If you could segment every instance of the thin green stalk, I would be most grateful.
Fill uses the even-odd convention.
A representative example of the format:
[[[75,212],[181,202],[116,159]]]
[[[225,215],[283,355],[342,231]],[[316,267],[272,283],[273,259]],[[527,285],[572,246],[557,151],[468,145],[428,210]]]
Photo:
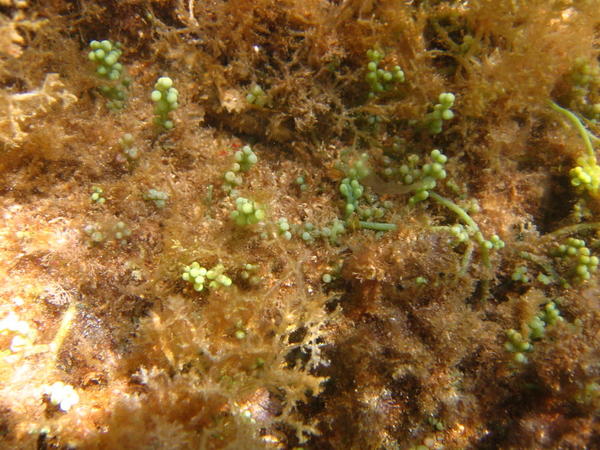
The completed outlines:
[[[461,268],[459,272],[460,277],[461,276],[465,276],[471,263],[473,251],[473,243],[470,241],[468,241],[466,250],[461,259]]]
[[[542,239],[547,240],[561,236],[566,235],[579,233],[594,230],[600,229],[600,222],[591,222],[589,223],[584,223],[567,226],[558,229],[543,236]]]
[[[475,231],[474,237],[480,246],[482,256],[482,260],[485,266],[489,268],[491,266],[489,258],[489,249],[484,244],[485,240],[477,224],[468,214],[465,210],[455,203],[448,199],[434,192],[430,191],[429,193],[429,197],[452,211],[470,228]]]
[[[543,269],[545,275],[548,276],[557,282],[561,280],[561,278],[551,265],[542,257],[531,253],[526,251],[522,251],[518,253],[520,257],[533,263],[536,264]]]
[[[566,109],[561,107],[554,102],[550,102],[550,106],[556,111],[561,113],[566,116],[569,120],[577,129],[581,137],[583,138],[585,146],[589,156],[595,159],[595,155],[588,131],[584,126],[580,120],[575,114],[570,111]]]
[[[360,227],[364,229],[368,229],[376,231],[393,231],[397,228],[396,224],[388,223],[384,223],[364,221],[359,221],[359,223]]]

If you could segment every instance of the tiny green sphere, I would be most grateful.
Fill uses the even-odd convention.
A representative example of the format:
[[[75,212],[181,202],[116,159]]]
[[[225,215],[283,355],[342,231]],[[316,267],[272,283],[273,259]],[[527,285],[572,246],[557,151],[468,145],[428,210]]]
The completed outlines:
[[[129,145],[133,143],[134,139],[132,134],[128,133],[127,133],[122,136],[122,143],[125,145]]]
[[[371,72],[369,72],[366,76],[366,81],[371,84],[376,82],[377,80],[377,76],[375,72],[373,71]]]
[[[523,364],[527,363],[527,358],[523,353],[519,352],[518,352],[516,353],[515,353],[513,358],[516,363]]]
[[[226,287],[228,287],[232,285],[232,280],[228,277],[225,275],[222,274],[217,277],[217,281],[222,285]]]
[[[241,208],[241,212],[248,215],[252,213],[254,209],[253,205],[249,202],[248,203],[244,203]]]
[[[442,119],[445,120],[451,120],[454,116],[454,114],[452,110],[447,109],[442,112]]]
[[[101,242],[104,238],[103,233],[99,231],[95,231],[90,236],[92,241],[96,243]]]
[[[107,65],[112,66],[117,62],[118,55],[114,52],[111,52],[106,56],[104,61]]]
[[[241,340],[245,339],[246,335],[246,332],[242,330],[236,330],[234,334],[235,338],[239,340]]]
[[[111,51],[113,47],[111,42],[108,40],[102,40],[100,44],[102,48],[103,49],[107,52],[109,52]]]
[[[429,192],[425,190],[426,191],[417,191],[417,192],[414,196],[417,202],[418,201],[422,201],[428,198],[429,196]]]
[[[177,94],[173,93],[174,92],[169,92],[167,95],[166,99],[168,103],[173,104],[177,102],[178,98]]]
[[[173,83],[172,79],[168,77],[160,77],[157,82],[156,84],[156,88],[159,89],[163,90],[167,90],[172,87]]]
[[[415,283],[419,285],[424,285],[428,283],[428,282],[427,278],[420,276],[419,276],[415,279]]]
[[[265,218],[265,214],[264,210],[260,209],[257,209],[254,214],[255,218],[259,221],[263,220]]]
[[[160,91],[156,90],[153,90],[151,94],[151,98],[153,102],[157,102],[161,100],[162,96],[162,94]]]
[[[590,275],[587,266],[583,265],[578,265],[576,269],[577,274],[583,278],[585,279],[589,279]]]
[[[443,105],[450,105],[454,104],[455,98],[454,94],[450,93],[441,93],[439,97],[439,102]]]
[[[236,177],[234,172],[231,171],[227,171],[229,172],[226,172],[224,177],[227,182],[232,184],[236,182],[235,181]]]

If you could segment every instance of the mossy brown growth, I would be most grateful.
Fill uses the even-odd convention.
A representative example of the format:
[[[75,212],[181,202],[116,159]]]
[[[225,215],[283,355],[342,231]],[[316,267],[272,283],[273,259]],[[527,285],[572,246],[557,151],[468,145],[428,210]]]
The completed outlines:
[[[210,448],[589,448],[598,446],[600,395],[600,298],[598,273],[588,259],[600,253],[599,199],[571,185],[569,174],[587,150],[580,133],[549,105],[551,101],[578,114],[587,133],[597,134],[596,109],[600,13],[594,1],[337,1],[313,0],[92,2],[0,0],[0,441],[2,448]],[[88,55],[90,40],[120,42],[120,61],[131,78],[122,110],[109,111]],[[153,126],[152,87],[162,76],[171,78],[179,93],[171,130]],[[384,55],[377,68],[401,68],[406,80],[372,97],[365,77],[371,48]],[[181,275],[192,263],[226,273],[226,287],[198,291]],[[443,92],[456,98],[440,134],[430,135],[426,122]],[[238,226],[229,218],[238,198],[252,199],[265,212],[248,226]],[[251,144],[252,162],[228,188],[225,175],[236,163],[236,152]],[[344,213],[350,198],[339,187],[359,179],[349,172],[358,160],[368,169],[351,201],[354,214]],[[552,251],[570,238],[583,241],[586,249],[575,264]],[[519,359],[507,348],[507,330],[513,330],[530,343]],[[562,320],[539,322],[548,304]],[[441,164],[427,158],[435,148],[448,159]],[[578,266],[588,267],[589,276],[573,281]],[[90,201],[92,192],[101,193],[103,201]],[[251,90],[261,95],[260,101],[246,97]]]

